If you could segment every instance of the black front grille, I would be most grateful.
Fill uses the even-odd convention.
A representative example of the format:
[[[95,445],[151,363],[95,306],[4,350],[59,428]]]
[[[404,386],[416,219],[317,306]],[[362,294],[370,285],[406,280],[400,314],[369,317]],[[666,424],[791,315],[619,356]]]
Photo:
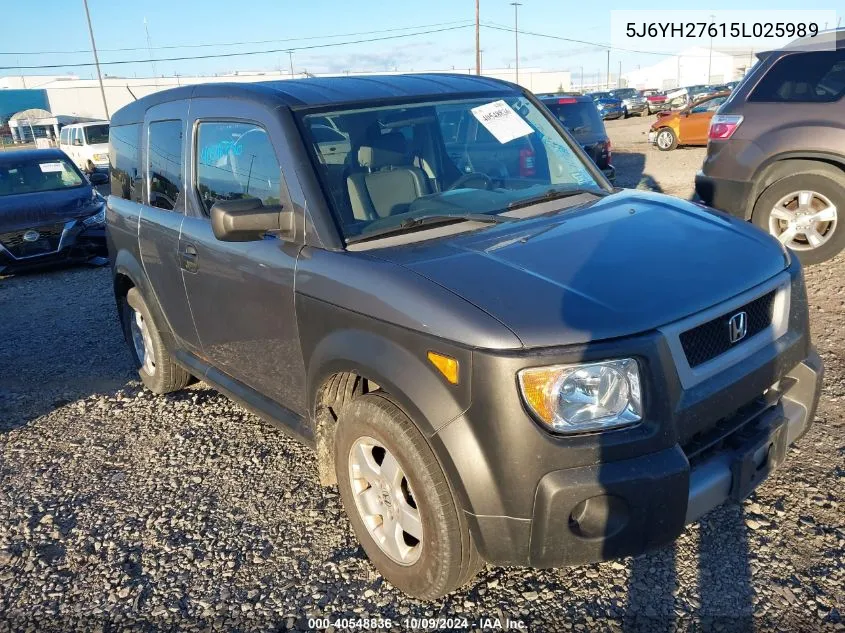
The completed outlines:
[[[4,233],[0,234],[0,242],[15,258],[21,258],[35,256],[57,251],[64,227],[63,223]],[[30,231],[38,232],[38,238],[34,241],[26,241],[23,236]]]
[[[735,345],[741,345],[742,342],[766,329],[772,323],[776,291],[772,291],[760,297],[741,307],[731,311],[681,334],[680,340],[690,367],[695,367],[715,358],[731,349]],[[747,316],[747,333],[741,340],[731,344],[729,322],[732,317],[741,312],[745,312]]]

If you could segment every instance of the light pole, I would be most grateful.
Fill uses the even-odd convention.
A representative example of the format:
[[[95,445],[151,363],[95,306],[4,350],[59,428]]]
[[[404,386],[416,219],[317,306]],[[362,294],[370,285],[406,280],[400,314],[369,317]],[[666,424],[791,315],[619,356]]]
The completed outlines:
[[[292,50],[287,51],[287,52],[289,56],[290,69],[290,73],[292,79],[294,75],[294,74],[292,58],[293,52]]]
[[[481,60],[480,37],[480,0],[476,0],[475,5],[475,41],[476,63],[476,75],[481,75]]]
[[[514,17],[515,49],[515,83],[519,84],[519,57],[518,34],[518,8],[522,4],[518,2],[511,2],[510,4],[514,7],[514,11],[515,19]]]
[[[93,53],[101,91],[102,98],[106,116],[106,119],[110,119],[103,83],[95,42],[89,9],[87,0],[83,0],[83,2],[86,14]]]
[[[708,62],[708,76],[707,83],[710,84],[712,80],[711,81],[712,73],[712,63],[713,41],[713,37],[711,34],[710,42]],[[710,14],[711,21],[715,19],[715,15]]]

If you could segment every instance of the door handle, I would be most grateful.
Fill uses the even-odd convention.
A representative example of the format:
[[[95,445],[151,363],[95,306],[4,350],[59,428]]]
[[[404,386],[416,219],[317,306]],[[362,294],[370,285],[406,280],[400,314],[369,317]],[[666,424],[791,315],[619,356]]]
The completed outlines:
[[[185,271],[193,273],[198,272],[198,256],[196,248],[190,244],[185,244],[180,253],[180,260],[181,266]]]

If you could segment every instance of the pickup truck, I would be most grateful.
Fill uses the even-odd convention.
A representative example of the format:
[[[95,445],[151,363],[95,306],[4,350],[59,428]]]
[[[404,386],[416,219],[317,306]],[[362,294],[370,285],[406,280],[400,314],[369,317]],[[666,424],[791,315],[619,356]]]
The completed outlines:
[[[486,564],[557,567],[632,555],[673,541],[687,525],[722,503],[742,500],[776,468],[815,419],[823,364],[811,344],[802,265],[773,238],[747,223],[694,203],[652,193],[615,190],[575,139],[534,95],[515,85],[482,77],[436,74],[184,86],[147,95],[113,114],[110,132],[112,194],[107,203],[107,233],[120,323],[144,386],[162,395],[200,379],[315,449],[319,481],[337,487],[351,526],[378,571],[394,586],[421,599],[437,599],[470,581]],[[484,134],[454,134],[468,116],[484,129]],[[519,153],[531,149],[532,169],[519,169]]]

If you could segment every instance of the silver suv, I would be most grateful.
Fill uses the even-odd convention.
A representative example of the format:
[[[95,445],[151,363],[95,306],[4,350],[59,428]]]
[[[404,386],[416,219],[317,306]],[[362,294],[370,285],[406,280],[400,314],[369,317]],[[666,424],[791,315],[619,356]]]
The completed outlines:
[[[633,88],[623,88],[609,91],[612,96],[623,101],[624,119],[634,114],[643,116],[648,114],[648,103],[646,98],[637,90]]]

